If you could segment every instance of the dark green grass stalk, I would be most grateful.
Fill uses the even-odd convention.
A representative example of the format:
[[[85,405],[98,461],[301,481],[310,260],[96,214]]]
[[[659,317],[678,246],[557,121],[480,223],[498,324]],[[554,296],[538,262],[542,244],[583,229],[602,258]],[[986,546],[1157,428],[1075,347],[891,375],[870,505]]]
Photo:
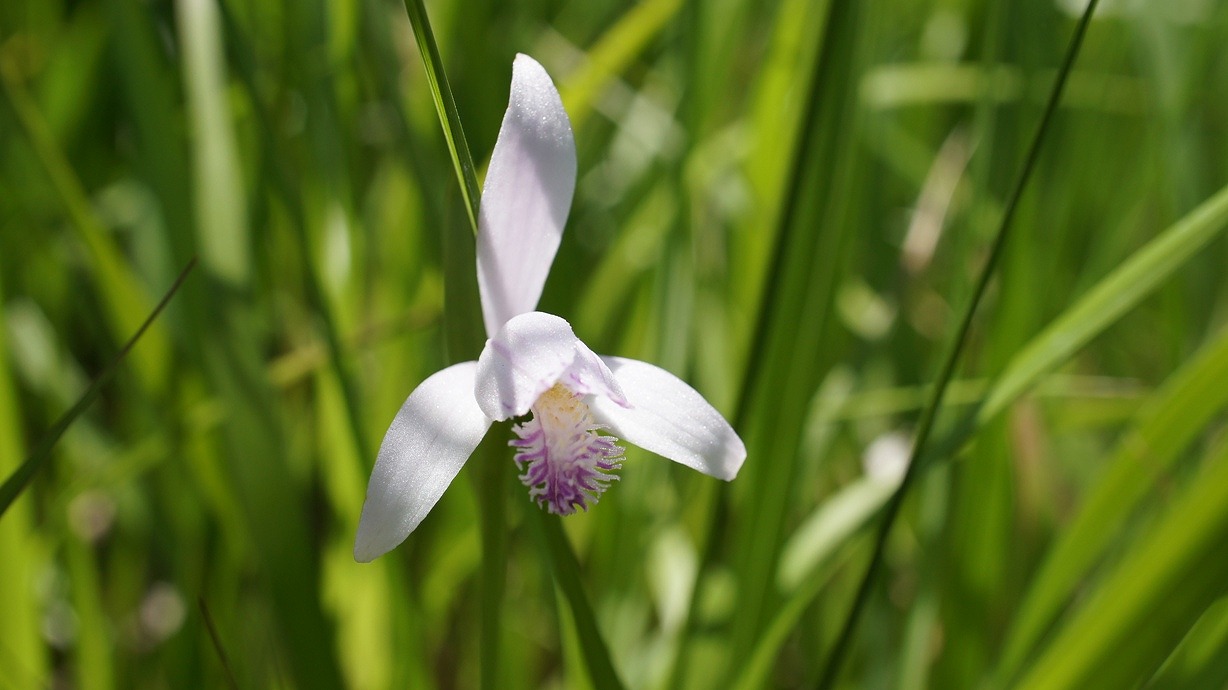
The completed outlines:
[[[218,656],[227,685],[232,690],[239,690],[239,686],[212,616],[207,606],[205,598],[201,595],[198,599],[198,607],[212,645]]]
[[[1016,182],[1008,198],[992,246],[938,375],[929,403],[923,411],[905,475],[899,487],[889,500],[875,538],[874,550],[837,640],[820,677],[817,687],[824,690],[834,686],[844,662],[859,620],[881,566],[886,542],[908,491],[918,475],[919,467],[917,460],[928,440],[949,383],[953,376],[969,334],[973,320],[1009,238],[1014,215],[1020,199],[1037,161],[1040,149],[1062,96],[1063,89],[1077,57],[1098,0],[1090,0],[1076,28]]]
[[[78,401],[59,418],[27,459],[0,487],[0,518],[14,501],[29,485],[38,472],[49,464],[52,450],[65,431],[96,399],[104,386],[111,380],[119,366],[173,298],[196,264],[196,259],[192,258],[138,329],[94,380]]]

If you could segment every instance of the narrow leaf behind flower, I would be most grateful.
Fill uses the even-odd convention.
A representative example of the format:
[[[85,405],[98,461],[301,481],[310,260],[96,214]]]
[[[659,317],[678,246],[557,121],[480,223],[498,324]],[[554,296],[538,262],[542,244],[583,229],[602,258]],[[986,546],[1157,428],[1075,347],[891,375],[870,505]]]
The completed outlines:
[[[444,69],[442,60],[422,0],[405,0],[405,5],[422,56],[433,98],[464,200],[472,232],[476,236],[478,229],[478,206],[480,198],[480,191],[473,162],[463,130],[455,102]]]
[[[802,121],[803,128],[786,187],[768,283],[762,293],[760,313],[735,423],[746,440],[749,460],[731,492],[745,497],[744,519],[736,525],[733,542],[740,585],[733,637],[739,659],[749,653],[767,622],[775,596],[775,570],[786,521],[788,502],[779,497],[788,496],[800,470],[798,463],[775,460],[793,457],[799,447],[810,401],[836,355],[839,339],[832,308],[855,225],[845,219],[851,211],[849,200],[859,195],[859,165],[864,162],[856,154],[858,124],[856,91],[858,62],[863,50],[860,27],[871,9],[856,3],[832,3],[827,20],[816,26],[822,46],[817,52]]]

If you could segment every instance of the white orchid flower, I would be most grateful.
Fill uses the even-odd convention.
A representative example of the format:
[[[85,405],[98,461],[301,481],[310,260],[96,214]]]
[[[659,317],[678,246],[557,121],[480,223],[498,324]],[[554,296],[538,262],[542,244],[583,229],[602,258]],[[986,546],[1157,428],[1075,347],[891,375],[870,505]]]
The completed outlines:
[[[534,311],[563,232],[575,186],[576,160],[572,129],[558,93],[543,67],[527,55],[516,55],[508,106],[495,147],[481,198],[477,254],[479,288],[488,340],[478,360],[453,365],[427,378],[410,394],[386,432],[371,476],[357,534],[354,555],[359,562],[368,562],[399,545],[425,518],[494,423],[532,413],[532,418],[513,426],[515,459],[532,499],[551,513],[567,515],[596,502],[621,467],[623,453],[618,438],[727,482],[736,476],[747,454],[741,439],[723,417],[696,390],[660,367],[630,359],[597,355],[578,339],[564,318]]]

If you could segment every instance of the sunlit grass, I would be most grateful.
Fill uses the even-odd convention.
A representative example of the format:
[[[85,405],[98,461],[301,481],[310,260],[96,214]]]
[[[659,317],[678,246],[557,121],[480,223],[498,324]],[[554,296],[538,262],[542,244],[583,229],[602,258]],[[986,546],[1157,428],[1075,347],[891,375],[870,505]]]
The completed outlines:
[[[1078,3],[613,2],[277,2],[90,0],[77,3],[20,1],[0,6],[0,477],[8,480],[102,372],[193,255],[202,264],[0,520],[0,688],[224,687],[220,643],[239,687],[812,687],[819,681],[867,565],[875,529],[987,253],[1077,21]],[[1102,3],[1054,119],[949,390],[844,659],[838,687],[1221,688],[1228,682],[1225,450],[1228,181],[1228,9],[1216,3]],[[740,477],[726,486],[632,448],[619,480],[591,512],[560,521],[539,514],[513,475],[507,428],[496,427],[467,470],[408,542],[373,564],[354,564],[351,549],[374,449],[408,391],[447,362],[476,358],[481,342],[468,200],[495,141],[515,52],[532,53],[554,76],[576,129],[580,178],[567,231],[541,302],[597,351],[653,361],[687,379],[733,420],[750,451]],[[425,65],[409,16],[419,8],[430,18],[440,61]],[[456,111],[439,110],[428,69],[446,74]],[[213,615],[215,642],[197,600]]]

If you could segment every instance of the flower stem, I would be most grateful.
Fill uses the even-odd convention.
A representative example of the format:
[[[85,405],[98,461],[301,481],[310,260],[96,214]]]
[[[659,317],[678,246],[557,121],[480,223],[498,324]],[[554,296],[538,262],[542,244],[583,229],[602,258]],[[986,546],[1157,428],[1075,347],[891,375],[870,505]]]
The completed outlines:
[[[543,510],[530,510],[540,522],[556,583],[562,591],[571,608],[580,644],[593,686],[597,690],[622,690],[623,686],[614,668],[606,645],[598,627],[594,613],[583,588],[579,563],[562,528],[560,518],[549,514]]]
[[[482,557],[479,583],[481,620],[479,644],[480,650],[480,687],[484,690],[496,690],[504,685],[500,668],[501,630],[507,559],[507,547],[505,529],[506,493],[505,470],[511,464],[506,455],[506,445],[489,441],[498,434],[490,434],[481,451],[473,460],[477,466],[476,471],[480,534],[482,547]]]

